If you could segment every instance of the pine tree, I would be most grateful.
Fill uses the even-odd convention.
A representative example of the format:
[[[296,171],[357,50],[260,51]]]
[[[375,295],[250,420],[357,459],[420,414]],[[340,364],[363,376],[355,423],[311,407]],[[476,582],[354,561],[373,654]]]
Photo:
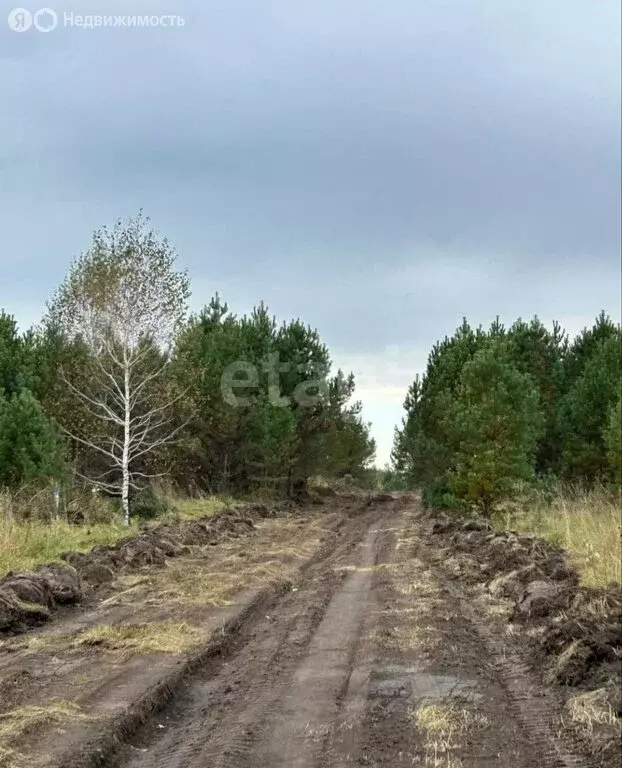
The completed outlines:
[[[549,332],[536,316],[528,323],[519,319],[511,327],[508,333],[508,353],[511,360],[520,372],[529,374],[538,390],[544,419],[544,429],[538,443],[536,455],[536,472],[543,473],[558,468],[561,454],[561,447],[556,425],[556,405],[562,389],[562,370],[563,360],[567,350],[567,337],[557,322]]]
[[[614,482],[618,487],[622,486],[622,393],[618,398],[617,403],[613,404],[610,409],[608,421],[604,433],[604,439],[612,475]]]
[[[405,402],[406,414],[402,428],[397,430],[393,454],[395,461],[411,486],[422,486],[424,504],[431,506],[445,505],[451,490],[447,484],[447,471],[453,465],[446,422],[444,417],[457,389],[464,366],[486,342],[487,335],[480,328],[473,330],[465,318],[452,337],[448,337],[434,346],[428,360],[425,375],[411,386]],[[494,335],[503,336],[505,331],[498,321],[493,328]]]
[[[509,494],[517,481],[532,479],[534,471],[534,460],[541,423],[538,392],[529,376],[521,373],[508,359],[507,348],[498,343],[493,343],[475,354],[474,358],[464,366],[455,398],[449,403],[443,420],[452,459],[452,466],[447,473],[448,484],[457,499],[468,507],[477,506],[484,515],[490,515],[496,504]]]
[[[558,422],[562,441],[562,468],[565,476],[574,480],[591,482],[610,477],[610,466],[604,434],[610,414],[620,395],[622,359],[621,336],[619,330],[615,335],[611,335],[592,345],[582,372],[576,379],[560,405]]]
[[[2,310],[0,314],[0,392],[4,392],[6,396],[10,396],[20,391],[22,386],[26,386],[29,382],[24,380],[24,347],[23,340],[19,333],[16,321],[12,316],[7,314]]]
[[[0,486],[18,487],[23,484],[46,479],[61,479],[64,469],[65,447],[57,432],[32,394],[26,388],[19,393],[15,393],[8,399],[0,397]]]

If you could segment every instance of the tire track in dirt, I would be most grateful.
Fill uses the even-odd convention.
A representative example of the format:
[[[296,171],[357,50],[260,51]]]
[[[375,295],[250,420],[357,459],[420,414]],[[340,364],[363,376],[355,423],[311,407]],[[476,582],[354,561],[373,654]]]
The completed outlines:
[[[523,730],[527,733],[535,751],[537,751],[541,768],[584,768],[586,764],[584,759],[571,754],[564,749],[554,735],[551,723],[551,714],[557,710],[559,705],[547,691],[533,679],[533,675],[528,665],[514,652],[488,629],[476,612],[453,585],[446,586],[459,604],[462,615],[471,623],[491,657],[493,664],[506,691],[512,707]]]
[[[220,667],[192,680],[185,694],[172,708],[134,738],[123,763],[130,768],[205,768],[243,768],[257,765],[297,767],[312,765],[323,741],[309,730],[308,724],[325,722],[329,706],[335,712],[348,680],[353,650],[364,614],[364,600],[357,600],[371,585],[371,572],[364,569],[374,562],[378,532],[373,523],[380,517],[389,513],[391,505],[385,504],[346,522],[333,549],[318,562],[310,562],[297,588],[275,602],[270,614],[261,621],[246,628]],[[343,565],[364,568],[355,571],[340,570]]]
[[[377,559],[378,528],[371,528],[360,547],[356,568],[346,579],[344,584],[333,598],[327,611],[310,644],[305,658],[297,668],[290,686],[276,714],[272,719],[274,726],[266,743],[257,750],[255,758],[260,760],[262,765],[269,765],[275,768],[312,768],[319,758],[331,725],[339,713],[339,704],[349,683],[356,646],[367,607],[366,599],[373,579],[372,569]]]
[[[369,697],[376,660],[375,648],[368,642],[376,627],[381,610],[381,584],[379,584],[379,575],[385,567],[392,567],[395,556],[395,533],[398,529],[391,527],[383,527],[378,529],[380,537],[376,553],[371,588],[366,595],[365,615],[353,659],[347,687],[341,701],[338,715],[335,719],[325,741],[320,765],[330,768],[347,768],[353,766],[355,759],[359,757],[361,742],[365,740],[362,731],[370,701]]]

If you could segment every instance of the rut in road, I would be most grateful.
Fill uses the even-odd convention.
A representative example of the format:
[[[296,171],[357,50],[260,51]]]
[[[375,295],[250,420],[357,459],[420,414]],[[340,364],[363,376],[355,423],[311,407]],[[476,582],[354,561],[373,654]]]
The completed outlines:
[[[301,768],[314,765],[324,740],[313,737],[313,731],[337,712],[339,700],[348,682],[350,666],[365,610],[365,594],[371,588],[372,572],[379,546],[378,519],[390,512],[389,504],[346,522],[335,550],[321,561],[310,565],[298,587],[279,600],[269,616],[247,629],[235,643],[241,648],[222,664],[216,674],[211,670],[191,681],[185,694],[164,717],[135,737],[124,764],[131,768],[242,768],[259,764],[274,767]]]

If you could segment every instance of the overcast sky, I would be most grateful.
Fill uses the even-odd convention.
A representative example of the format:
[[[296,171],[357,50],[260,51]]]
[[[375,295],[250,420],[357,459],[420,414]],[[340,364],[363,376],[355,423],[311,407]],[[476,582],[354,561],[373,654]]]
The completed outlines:
[[[170,237],[193,278],[195,309],[218,290],[238,313],[264,299],[280,319],[298,316],[318,328],[338,364],[356,370],[367,417],[373,421],[380,464],[387,460],[406,389],[436,339],[454,330],[465,313],[474,324],[537,314],[547,323],[555,317],[575,333],[604,308],[620,320],[620,0],[149,0],[48,2],[60,20],[54,31],[11,31],[6,20],[15,2],[0,1],[0,306],[15,314],[23,328],[39,318],[46,297],[61,280],[71,258],[88,246],[92,229],[143,208],[158,229]],[[64,25],[64,15],[78,14],[180,14],[186,23],[180,27],[86,29]],[[19,4],[34,12],[40,6],[25,0]]]

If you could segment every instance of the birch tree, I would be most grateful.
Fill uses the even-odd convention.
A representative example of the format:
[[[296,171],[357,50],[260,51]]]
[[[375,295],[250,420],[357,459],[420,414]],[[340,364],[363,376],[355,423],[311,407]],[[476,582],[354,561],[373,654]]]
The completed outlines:
[[[98,454],[105,469],[98,475],[86,478],[96,486],[121,497],[125,523],[130,521],[130,488],[139,489],[151,475],[144,471],[146,457],[157,448],[173,441],[183,425],[174,423],[170,408],[177,398],[152,399],[153,390],[169,365],[171,348],[185,318],[190,290],[187,274],[175,270],[176,254],[166,239],[149,227],[147,218],[140,214],[136,218],[117,222],[113,229],[102,228],[94,233],[91,247],[74,261],[65,280],[50,303],[47,322],[65,333],[86,343],[91,353],[91,373],[88,386],[77,386],[66,376],[63,380],[77,400],[102,426],[100,434],[81,434],[65,429],[68,435],[80,445]]]

